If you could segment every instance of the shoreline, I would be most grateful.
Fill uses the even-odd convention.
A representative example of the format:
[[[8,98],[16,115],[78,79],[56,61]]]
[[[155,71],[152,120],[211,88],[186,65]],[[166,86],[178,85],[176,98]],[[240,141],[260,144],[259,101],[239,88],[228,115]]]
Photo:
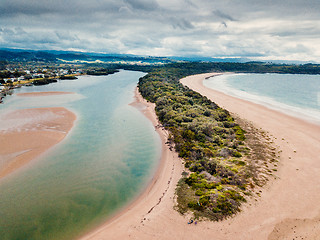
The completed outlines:
[[[223,93],[226,95],[230,96],[260,105],[272,110],[283,113],[292,117],[300,119],[304,121],[311,122],[309,123],[320,125],[320,116],[319,112],[315,109],[306,107],[292,106],[282,102],[278,102],[266,96],[260,97],[256,94],[253,94],[246,92],[239,91],[239,90],[232,87],[222,89],[216,88],[211,90]],[[236,75],[240,73],[227,72],[223,75]],[[222,74],[216,74],[208,77],[204,80],[214,77]],[[205,85],[203,84],[206,88],[210,88]]]
[[[206,87],[202,84],[208,75],[212,76],[212,74],[202,74],[187,77],[181,80],[183,84],[207,97],[233,114],[243,119],[247,119],[258,128],[262,129],[272,136],[276,145],[280,148],[280,164],[277,175],[278,179],[270,182],[262,192],[262,196],[258,203],[258,208],[255,207],[246,209],[247,213],[244,212],[234,218],[235,221],[245,215],[255,211],[257,212],[252,216],[258,224],[261,218],[261,225],[255,227],[251,219],[247,224],[252,223],[252,229],[260,229],[260,233],[257,232],[255,239],[292,239],[296,237],[302,237],[305,239],[316,239],[320,234],[320,207],[317,205],[320,200],[320,181],[314,179],[319,177],[320,163],[320,126],[311,122],[300,119],[255,103],[227,95],[221,92]],[[250,235],[254,239],[253,235],[254,231]],[[310,228],[314,229],[311,233]]]
[[[50,149],[55,146],[65,138],[71,130],[77,117],[73,112],[63,107],[48,107],[46,108],[35,108],[10,111],[4,114],[0,115],[1,124],[0,133],[0,179],[10,175],[22,169],[27,165],[45,153]],[[41,92],[40,94],[32,95],[32,93],[28,94],[28,96],[44,96],[48,93]],[[50,93],[50,95],[55,94],[64,94],[62,93]]]
[[[256,202],[253,198],[249,198],[247,203],[242,206],[242,211],[233,217],[223,221],[217,222],[202,221],[195,225],[187,225],[188,216],[182,216],[174,209],[175,197],[174,193],[177,181],[181,178],[182,161],[176,157],[171,159],[162,154],[161,164],[158,168],[157,172],[146,189],[128,206],[115,216],[80,239],[84,240],[125,239],[190,239],[246,240],[251,239],[271,240],[300,238],[309,239],[316,239],[320,234],[320,183],[319,175],[320,169],[320,127],[266,108],[262,106],[229,96],[207,88],[203,86],[202,81],[206,78],[220,73],[210,73],[190,76],[181,80],[182,84],[187,84],[190,88],[209,98],[233,114],[254,124],[257,128],[261,128],[269,134],[281,151],[277,179],[270,181],[262,190],[261,196]],[[148,106],[141,111],[148,111],[153,120],[155,126],[157,123],[152,104],[140,98]],[[164,141],[164,134],[161,139],[164,146],[163,150],[169,151]],[[176,169],[181,166],[180,172]]]
[[[162,153],[156,170],[154,174],[147,185],[134,200],[101,225],[78,238],[80,240],[101,239],[127,239],[130,235],[127,229],[138,229],[143,226],[150,216],[157,213],[162,210],[159,206],[160,203],[171,204],[174,200],[170,196],[174,194],[177,181],[179,180],[183,169],[182,163],[175,151],[171,151],[166,143],[167,142],[168,132],[160,126],[156,114],[154,110],[155,104],[146,101],[139,92],[138,87],[135,90],[134,102],[129,104],[140,111],[151,121],[161,140]]]

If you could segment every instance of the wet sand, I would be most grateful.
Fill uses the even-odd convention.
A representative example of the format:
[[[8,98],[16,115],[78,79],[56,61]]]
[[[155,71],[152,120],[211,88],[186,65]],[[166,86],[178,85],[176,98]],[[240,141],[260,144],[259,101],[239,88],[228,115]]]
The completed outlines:
[[[201,239],[242,240],[306,239],[320,239],[320,177],[320,126],[297,119],[259,105],[229,96],[204,87],[202,82],[205,78],[215,75],[214,73],[191,76],[183,79],[182,83],[204,95],[236,115],[253,123],[257,128],[261,128],[269,134],[281,151],[280,156],[280,166],[277,174],[277,178],[269,182],[262,191],[260,199],[256,201],[252,198],[242,208],[242,212],[227,220],[219,222],[200,222],[196,225],[188,225],[189,216],[182,216],[174,210],[175,198],[174,193],[175,187],[183,169],[181,162],[175,153],[171,152],[166,144],[167,132],[157,128],[162,140],[162,159],[157,173],[149,186],[135,202],[104,224],[81,238],[86,240],[119,239]],[[154,125],[158,125],[154,111],[154,105],[146,102],[138,95],[139,102],[143,103],[145,107],[140,107],[152,121]]]
[[[50,108],[38,108],[17,110],[5,113],[0,115],[0,147],[0,178],[4,177],[11,173],[12,173],[21,168],[44,153],[49,149],[64,139],[73,126],[76,116],[75,114],[63,107],[54,107]],[[26,94],[32,96],[42,96],[56,94],[52,92],[50,93],[38,93],[31,95],[35,93]],[[21,94],[22,96],[26,96],[25,94]]]
[[[47,92],[35,92],[21,93],[17,93],[17,96],[25,97],[29,97],[46,96],[58,95],[71,94],[75,94],[72,92],[68,92],[54,91],[51,91]]]

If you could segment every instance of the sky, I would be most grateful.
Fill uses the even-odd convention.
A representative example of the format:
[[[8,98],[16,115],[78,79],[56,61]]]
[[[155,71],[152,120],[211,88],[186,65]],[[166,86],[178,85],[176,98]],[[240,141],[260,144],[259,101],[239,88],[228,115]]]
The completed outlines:
[[[315,0],[0,0],[0,47],[41,50],[70,50],[96,52],[159,56],[193,56],[216,57],[231,57],[248,58],[258,60],[294,60],[320,62],[320,0]]]

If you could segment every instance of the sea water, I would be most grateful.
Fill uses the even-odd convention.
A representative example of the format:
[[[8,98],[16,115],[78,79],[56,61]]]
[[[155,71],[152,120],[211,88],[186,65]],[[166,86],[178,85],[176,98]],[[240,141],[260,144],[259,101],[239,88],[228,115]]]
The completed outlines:
[[[314,123],[320,124],[320,75],[288,74],[226,74],[214,77],[213,77],[204,81],[204,85],[208,87],[225,93],[237,97],[254,102],[290,115],[304,119]]]
[[[154,172],[159,161],[161,149],[160,139],[150,121],[135,108],[129,105],[134,99],[134,91],[139,78],[145,73],[128,71],[121,71],[113,75],[103,76],[80,76],[78,80],[66,80],[44,86],[23,87],[15,92],[70,91],[76,94],[38,97],[20,97],[15,94],[6,98],[4,104],[0,106],[0,113],[16,109],[61,106],[69,109],[77,114],[77,119],[74,127],[65,139],[48,152],[38,159],[12,174],[0,180],[0,240],[72,239],[105,220],[135,198],[144,188]]]

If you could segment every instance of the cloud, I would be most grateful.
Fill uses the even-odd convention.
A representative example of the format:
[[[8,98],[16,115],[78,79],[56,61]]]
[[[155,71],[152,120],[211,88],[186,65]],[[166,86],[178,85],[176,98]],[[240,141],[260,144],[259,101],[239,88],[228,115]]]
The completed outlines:
[[[191,22],[187,21],[189,20],[183,19],[171,18],[171,23],[174,28],[179,28],[183,30],[191,29],[195,28],[194,27]]]
[[[184,2],[188,4],[188,5],[193,7],[196,8],[197,7],[196,4],[189,0],[184,0]]]
[[[219,10],[214,10],[213,13],[215,15],[223,20],[235,21],[235,20],[234,18],[230,16],[225,13],[224,13]]]
[[[267,1],[245,0],[174,0],[67,0],[41,0],[4,0],[0,6],[0,47],[30,48],[39,49],[81,49],[85,51],[94,51],[116,53],[131,53],[153,55],[187,55],[218,56],[249,56],[259,58],[299,58],[298,60],[311,60],[320,62],[320,44],[318,40],[320,33],[320,0],[285,0],[281,1],[271,0]]]
[[[151,11],[155,10],[160,7],[159,6],[156,1],[152,0],[125,0],[123,1],[132,7],[132,8],[145,11]]]

